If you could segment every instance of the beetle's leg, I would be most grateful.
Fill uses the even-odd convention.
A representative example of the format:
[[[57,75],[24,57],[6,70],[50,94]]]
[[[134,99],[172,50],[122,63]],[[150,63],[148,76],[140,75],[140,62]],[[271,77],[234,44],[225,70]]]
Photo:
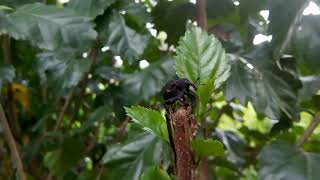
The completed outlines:
[[[181,91],[180,93],[179,91],[179,94],[166,100],[165,99],[165,104],[173,104],[175,102],[180,100],[181,98],[182,96],[183,98],[184,92],[185,91]]]
[[[181,91],[180,97],[178,101],[184,106],[187,107],[189,104],[186,98],[187,91],[186,90],[182,90],[184,91]]]
[[[190,90],[189,89],[187,93],[186,93],[191,102],[192,107],[194,108],[196,105],[198,99],[197,98],[197,94],[194,92]]]

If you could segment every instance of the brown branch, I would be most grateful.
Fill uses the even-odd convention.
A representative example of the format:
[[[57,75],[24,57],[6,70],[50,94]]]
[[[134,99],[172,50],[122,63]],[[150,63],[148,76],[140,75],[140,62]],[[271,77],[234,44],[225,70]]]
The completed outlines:
[[[120,141],[123,136],[124,136],[126,128],[129,122],[129,118],[127,116],[117,129],[117,134],[115,139],[116,139],[115,143],[116,142]]]
[[[11,83],[8,83],[7,88],[7,94],[8,114],[9,124],[12,129],[12,132],[15,138],[18,139],[19,139],[20,135],[20,126],[17,119],[17,113],[14,101],[14,94]],[[4,64],[9,65],[13,64],[12,63],[12,55],[11,44],[11,40],[8,36],[4,36],[3,39],[2,45],[3,49],[4,60]]]
[[[4,59],[4,63],[8,65],[12,64],[12,60],[11,45],[11,40],[8,36],[4,36],[3,39],[3,43],[2,41]]]
[[[70,122],[71,125],[73,121],[74,120],[79,109],[81,104],[81,102],[85,93],[85,91],[87,84],[89,80],[88,75],[92,70],[93,67],[96,61],[97,51],[93,50],[90,54],[92,61],[91,65],[90,63],[89,71],[85,74],[81,89],[80,95],[79,95],[75,104],[75,106],[74,110],[71,115]],[[66,100],[64,105],[59,114],[58,117],[54,130],[56,131],[59,127],[65,114],[68,107],[74,95],[76,87],[73,87],[69,93]]]
[[[46,178],[46,180],[52,180],[53,178],[53,176],[51,174],[50,172]]]
[[[93,138],[89,138],[87,145],[85,149],[84,154],[88,154],[89,153],[93,150],[95,145],[96,145],[99,133],[99,127],[96,127],[94,131],[94,133],[92,137]]]
[[[103,174],[104,168],[102,167],[104,166],[100,167],[98,174],[96,178],[96,180],[100,180]]]
[[[170,118],[172,121],[174,134],[173,135],[174,145],[176,153],[175,162],[175,168],[176,172],[177,180],[192,180],[196,177],[194,172],[195,170],[194,158],[191,147],[191,142],[195,135],[197,127],[197,123],[195,119],[192,114],[192,110],[190,106],[188,107],[183,107],[179,108],[176,112],[170,113]]]
[[[207,29],[207,19],[206,4],[206,0],[197,0],[196,3],[196,19],[198,26],[202,28],[203,30],[207,31],[208,27]]]
[[[208,165],[207,158],[205,158],[200,161],[198,169],[199,173],[197,179],[198,180],[208,180],[209,178],[209,169]]]
[[[36,179],[42,179],[44,178],[44,174],[42,174],[41,167],[41,161],[40,161],[37,159],[33,159],[31,163],[30,164],[28,169],[30,174]]]
[[[82,84],[81,88],[80,93],[75,104],[75,107],[71,115],[70,122],[71,126],[73,122],[76,119],[78,111],[81,106],[83,97],[84,97],[86,88],[89,81],[88,75],[91,73],[96,62],[97,55],[97,51],[96,50],[92,50],[90,53],[91,61],[90,68],[89,66],[89,71],[84,75],[84,79],[82,80]]]
[[[70,91],[62,108],[58,115],[58,117],[55,125],[54,130],[55,131],[60,127],[62,120],[64,116],[71,101],[74,94],[75,88],[74,86]]]
[[[26,180],[26,177],[24,171],[23,165],[17,146],[10,129],[8,122],[1,104],[0,105],[0,121],[3,131],[4,135],[10,150],[12,158],[15,163],[17,167],[17,170],[20,180]]]
[[[300,147],[305,143],[312,134],[315,129],[320,122],[320,112],[316,114],[314,118],[310,124],[304,132],[302,136],[299,139],[297,143],[297,146]]]

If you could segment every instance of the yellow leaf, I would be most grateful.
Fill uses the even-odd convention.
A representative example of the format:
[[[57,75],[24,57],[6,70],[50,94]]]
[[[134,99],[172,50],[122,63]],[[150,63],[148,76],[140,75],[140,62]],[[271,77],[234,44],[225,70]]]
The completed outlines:
[[[24,109],[28,110],[30,109],[29,92],[28,88],[25,86],[21,84],[17,83],[12,83],[12,86],[13,96],[16,101],[19,102]]]

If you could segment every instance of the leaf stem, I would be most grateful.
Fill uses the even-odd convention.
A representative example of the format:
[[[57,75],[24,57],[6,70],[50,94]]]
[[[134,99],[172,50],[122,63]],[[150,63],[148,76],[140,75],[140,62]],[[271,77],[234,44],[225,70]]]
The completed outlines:
[[[26,180],[26,176],[25,175],[22,161],[15,141],[12,134],[11,130],[9,126],[8,121],[4,113],[4,111],[2,106],[0,103],[0,123],[4,133],[5,138],[8,144],[9,148],[11,152],[12,157],[16,163],[18,175],[20,179],[21,180]]]
[[[318,113],[314,116],[314,118],[307,128],[299,139],[297,143],[297,146],[300,147],[305,143],[312,134],[315,129],[320,122],[320,112]]]
[[[58,115],[58,118],[55,125],[54,130],[55,131],[59,128],[63,118],[72,99],[73,95],[74,95],[75,87],[73,87],[70,91],[62,108]]]

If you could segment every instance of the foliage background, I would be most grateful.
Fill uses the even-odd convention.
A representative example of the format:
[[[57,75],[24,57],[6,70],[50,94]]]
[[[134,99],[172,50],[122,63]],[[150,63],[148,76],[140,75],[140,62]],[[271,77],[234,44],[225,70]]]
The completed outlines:
[[[212,49],[216,54],[225,51],[226,73],[219,74],[222,70],[208,76],[190,73],[187,77],[181,69],[187,63],[207,60],[204,54],[191,54],[202,47],[187,36],[181,39],[196,19],[196,5],[186,0],[169,1],[165,0],[72,0],[65,4],[51,0],[43,1],[31,0],[2,0],[0,4],[0,31],[2,47],[0,54],[0,98],[21,156],[27,179],[145,179],[169,179],[171,159],[164,123],[162,102],[160,92],[167,81],[176,78],[176,74],[195,80],[198,76],[210,78],[199,93],[201,108],[198,115],[200,125],[198,139],[211,138],[222,142],[225,152],[221,153],[220,143],[213,141],[209,143],[195,142],[204,149],[218,149],[211,152],[197,152],[208,157],[206,164],[208,171],[199,170],[208,179],[304,179],[315,180],[319,175],[319,147],[320,129],[306,128],[310,125],[316,126],[319,120],[320,84],[320,63],[319,59],[320,37],[320,15],[306,14],[305,8],[312,3],[316,8],[320,1],[298,0],[207,0],[208,33],[213,34],[219,39],[224,50],[217,43],[212,45]],[[4,127],[0,125],[0,179],[14,179],[16,175],[16,163],[11,163],[12,155],[4,137]],[[253,43],[257,34],[272,36],[271,42]],[[198,35],[204,41],[213,42],[205,35]],[[269,13],[268,19],[261,16],[266,9]],[[205,67],[192,67],[202,72]],[[223,65],[209,66],[224,69]],[[195,45],[188,51],[188,43]],[[151,108],[146,109],[136,105]]]

